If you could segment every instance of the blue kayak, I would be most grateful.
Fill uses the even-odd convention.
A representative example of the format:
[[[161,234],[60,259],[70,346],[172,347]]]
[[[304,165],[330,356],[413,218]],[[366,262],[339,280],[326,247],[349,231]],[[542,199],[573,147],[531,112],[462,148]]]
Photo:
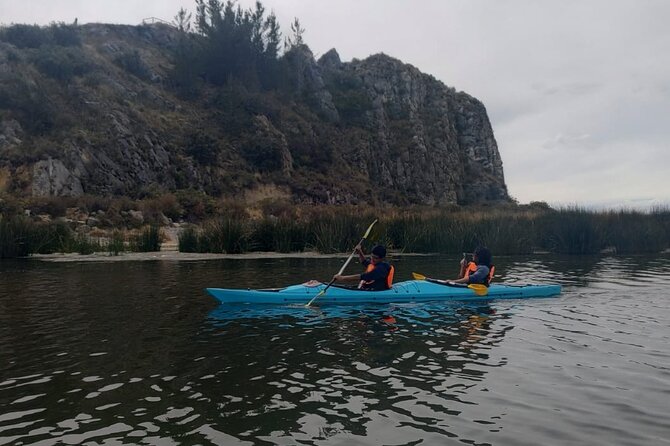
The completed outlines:
[[[489,287],[486,295],[478,295],[474,290],[464,286],[456,286],[426,281],[410,280],[394,284],[391,289],[383,291],[366,291],[336,286],[332,286],[314,302],[319,304],[332,303],[390,303],[440,301],[454,301],[531,298],[557,296],[561,291],[561,286],[556,284],[540,285],[515,285],[493,284]],[[305,304],[326,287],[325,283],[314,286],[309,286],[302,284],[276,289],[239,289],[207,288],[207,292],[223,303],[268,304]]]

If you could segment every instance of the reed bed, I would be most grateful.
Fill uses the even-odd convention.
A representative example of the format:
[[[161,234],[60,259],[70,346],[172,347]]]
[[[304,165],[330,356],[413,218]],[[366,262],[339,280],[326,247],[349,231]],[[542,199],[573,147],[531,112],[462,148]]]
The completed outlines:
[[[237,253],[266,251],[287,252],[315,251],[325,253],[350,252],[374,218],[379,219],[365,245],[368,251],[373,244],[383,244],[395,252],[440,253],[452,254],[471,251],[478,245],[486,245],[496,254],[525,254],[540,251],[564,254],[594,254],[605,252],[627,254],[661,252],[670,249],[670,209],[655,209],[649,212],[625,211],[596,212],[574,207],[559,209],[488,208],[472,209],[468,208],[407,210],[388,209],[380,210],[366,209],[362,211],[354,207],[316,207],[299,210],[279,217],[252,218],[242,213],[220,217],[199,225],[186,227],[179,236],[179,251],[187,252]],[[0,216],[0,258],[22,257],[35,253],[71,252],[87,253],[105,251],[114,256],[125,250],[140,251],[159,251],[161,244],[161,232],[158,226],[145,227],[138,235],[126,238],[118,229],[108,237],[101,239],[76,234],[63,222],[40,223],[23,216],[8,218]]]
[[[634,253],[659,252],[670,248],[670,211],[658,210],[647,213],[631,211],[596,212],[578,208],[535,210],[531,212],[506,209],[415,212],[389,211],[379,217],[379,222],[374,228],[367,244],[381,243],[395,251],[425,253],[454,253],[469,252],[479,245],[487,246],[496,254],[525,254],[541,251],[564,254],[596,254],[601,252]],[[357,212],[354,208],[338,213],[331,210],[303,215],[299,218],[266,218],[259,220],[228,217],[224,223],[208,223],[201,229],[191,228],[180,235],[180,250],[195,252],[223,252],[276,251],[281,252],[310,250],[327,253],[351,251],[375,216],[370,212]]]
[[[0,258],[14,258],[28,256],[32,254],[77,253],[84,255],[108,251],[109,255],[116,255],[127,250],[144,252],[159,251],[161,243],[161,234],[159,226],[150,226],[145,228],[136,235],[130,237],[127,243],[125,233],[120,230],[115,230],[108,236],[93,236],[73,231],[66,223],[61,221],[49,222],[37,222],[22,216],[17,216],[8,219],[0,216]]]

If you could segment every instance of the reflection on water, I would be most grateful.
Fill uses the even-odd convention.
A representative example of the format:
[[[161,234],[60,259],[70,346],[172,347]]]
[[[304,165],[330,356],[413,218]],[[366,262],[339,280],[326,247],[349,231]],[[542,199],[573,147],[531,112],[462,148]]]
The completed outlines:
[[[143,262],[120,264],[52,264],[30,261],[0,263],[0,444],[371,444],[550,444],[661,444],[670,437],[667,403],[670,394],[669,311],[670,257],[603,257],[540,256],[531,258],[496,258],[500,280],[521,283],[558,282],[565,288],[559,298],[493,302],[476,305],[435,303],[421,304],[325,306],[321,308],[220,306],[203,292],[204,287],[274,287],[314,279],[328,280],[342,260],[285,259],[193,262]],[[398,280],[408,279],[412,271],[440,277],[454,276],[458,258],[404,257],[396,260]]]

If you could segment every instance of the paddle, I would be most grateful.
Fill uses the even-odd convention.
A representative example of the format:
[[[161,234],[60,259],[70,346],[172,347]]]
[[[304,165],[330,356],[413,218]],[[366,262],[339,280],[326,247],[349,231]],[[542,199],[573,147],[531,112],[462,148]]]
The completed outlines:
[[[430,282],[439,284],[447,286],[461,286],[466,287],[466,284],[451,284],[448,282],[429,278],[424,275],[414,272],[413,271],[412,275],[415,280],[425,280]],[[473,290],[477,296],[484,296],[488,294],[488,289],[485,285],[481,284],[468,284],[467,287]]]
[[[319,297],[325,294],[329,287],[334,283],[335,279],[332,279],[323,290],[322,290],[309,301],[305,306],[308,307]],[[375,219],[367,229],[367,230],[360,241],[359,245],[363,243],[369,235],[373,227],[377,222],[379,220]],[[339,271],[337,275],[341,275],[344,271],[353,257],[356,252],[355,248],[354,250],[342,267]]]

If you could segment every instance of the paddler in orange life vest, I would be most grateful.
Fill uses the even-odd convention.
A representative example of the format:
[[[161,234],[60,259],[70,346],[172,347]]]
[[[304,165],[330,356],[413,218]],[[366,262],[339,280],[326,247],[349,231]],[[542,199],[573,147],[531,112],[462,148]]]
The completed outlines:
[[[352,275],[335,275],[332,279],[336,282],[348,282],[359,281],[358,289],[370,291],[378,291],[390,289],[392,284],[394,272],[394,267],[389,264],[385,261],[386,253],[386,247],[378,245],[373,248],[369,259],[365,257],[360,244],[355,247],[361,264],[366,267],[365,273]]]
[[[478,247],[475,251],[473,257],[473,261],[468,262],[464,253],[464,256],[460,263],[460,270],[458,278],[448,283],[465,284],[483,284],[488,287],[494,274],[495,268],[492,264],[492,258],[490,250],[485,247]]]

